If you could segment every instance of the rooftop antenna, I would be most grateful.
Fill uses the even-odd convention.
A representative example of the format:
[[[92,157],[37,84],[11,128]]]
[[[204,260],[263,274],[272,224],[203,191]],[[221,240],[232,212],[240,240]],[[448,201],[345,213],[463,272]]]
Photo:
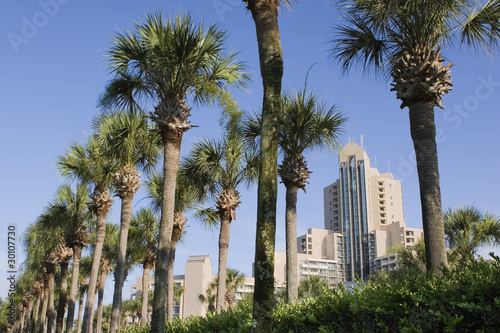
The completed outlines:
[[[364,150],[364,136],[362,133],[360,136],[360,141],[362,149]]]

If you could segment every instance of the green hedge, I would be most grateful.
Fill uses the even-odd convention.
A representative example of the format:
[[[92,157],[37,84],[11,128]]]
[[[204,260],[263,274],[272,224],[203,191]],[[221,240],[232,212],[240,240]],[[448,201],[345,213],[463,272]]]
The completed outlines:
[[[378,275],[368,283],[349,289],[342,287],[315,298],[300,303],[280,305],[274,312],[275,324],[274,333],[330,332],[500,332],[500,266],[496,263],[489,263],[482,261],[472,264],[460,270],[445,271],[443,276],[427,276],[418,271],[400,271],[396,273]],[[203,332],[248,332],[251,324],[251,309],[248,303],[233,310],[206,317],[195,317],[167,324],[166,333]],[[128,333],[146,333],[150,330],[132,329]]]

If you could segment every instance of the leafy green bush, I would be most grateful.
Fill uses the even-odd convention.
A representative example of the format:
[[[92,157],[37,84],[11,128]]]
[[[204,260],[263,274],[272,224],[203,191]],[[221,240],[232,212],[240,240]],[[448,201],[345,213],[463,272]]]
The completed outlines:
[[[278,305],[274,313],[275,333],[339,332],[404,332],[408,333],[427,332],[499,332],[500,322],[500,266],[497,262],[489,262],[479,261],[471,264],[459,270],[444,270],[443,276],[427,275],[418,270],[402,270],[389,273],[380,273],[368,282],[351,288],[341,287],[323,294],[316,298],[311,298],[299,303]],[[248,332],[251,325],[251,302],[246,302],[235,309],[202,317],[194,317],[167,324],[166,333],[227,332]],[[150,329],[127,330],[128,333],[147,333]]]

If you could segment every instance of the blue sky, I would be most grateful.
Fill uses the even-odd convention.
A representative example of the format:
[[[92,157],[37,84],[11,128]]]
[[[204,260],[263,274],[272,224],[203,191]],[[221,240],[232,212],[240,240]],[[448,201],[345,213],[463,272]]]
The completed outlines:
[[[253,112],[261,106],[262,92],[254,22],[240,0],[128,1],[115,1],[42,0],[15,2],[0,13],[0,66],[1,88],[0,172],[3,188],[0,194],[0,280],[6,275],[7,225],[14,224],[19,235],[34,221],[64,182],[57,174],[55,161],[73,141],[81,142],[91,133],[90,122],[97,112],[96,101],[110,78],[105,53],[110,46],[112,35],[127,28],[133,21],[144,17],[146,13],[162,10],[165,16],[190,11],[196,19],[204,19],[206,23],[217,23],[229,32],[227,48],[240,51],[239,59],[248,65],[253,79],[248,91],[235,92],[235,97],[244,111]],[[320,62],[310,71],[308,86],[331,104],[335,104],[349,119],[343,141],[353,140],[359,143],[361,135],[372,164],[382,172],[390,171],[402,182],[405,216],[408,226],[421,227],[419,191],[407,110],[399,108],[399,103],[386,80],[370,76],[364,76],[355,70],[346,76],[340,76],[340,67],[327,59],[332,30],[339,16],[330,0],[297,2],[292,12],[280,12],[280,25],[284,62],[283,90],[302,89],[307,70],[314,62]],[[472,52],[466,48],[444,49],[446,60],[456,63],[452,70],[453,90],[443,98],[444,110],[435,109],[443,208],[470,204],[500,216],[499,135],[500,73],[498,58]],[[305,154],[313,173],[306,194],[300,192],[298,206],[298,235],[302,235],[311,227],[321,228],[323,224],[322,188],[338,178],[336,153],[315,151]],[[228,264],[250,276],[254,252],[256,190],[242,189],[243,202],[232,225]],[[209,254],[216,273],[218,230],[206,230],[197,220],[190,219],[184,243],[179,244],[174,274],[183,274],[185,261],[189,255]],[[212,107],[193,105],[191,122],[200,126],[186,132],[181,153],[186,154],[193,143],[203,136],[216,137],[221,133],[218,124],[220,111]],[[277,250],[284,250],[284,188],[280,183],[278,205]],[[130,275],[124,287],[124,297],[129,298],[130,283],[142,272],[138,267]],[[119,222],[119,207],[115,204],[109,220]],[[106,290],[106,300],[110,303],[113,286],[109,278]],[[139,193],[136,197],[134,210],[147,203]],[[18,241],[18,262],[25,259]],[[6,297],[7,289],[0,286],[0,297]]]

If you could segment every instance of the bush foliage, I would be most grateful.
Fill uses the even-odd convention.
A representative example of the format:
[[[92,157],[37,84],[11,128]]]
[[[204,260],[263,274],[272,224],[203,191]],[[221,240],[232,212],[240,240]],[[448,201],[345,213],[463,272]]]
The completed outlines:
[[[500,266],[497,261],[490,262],[480,261],[474,262],[459,270],[444,270],[443,276],[427,275],[418,270],[412,269],[378,274],[366,283],[352,288],[341,287],[323,294],[316,298],[311,298],[299,303],[279,305],[276,309],[274,315],[275,326],[273,331],[278,333],[329,332],[498,332],[500,324]],[[251,324],[251,302],[245,302],[233,310],[205,317],[193,317],[182,321],[178,320],[167,325],[166,333],[201,332],[249,332]],[[148,329],[129,329],[128,333],[148,333]]]

